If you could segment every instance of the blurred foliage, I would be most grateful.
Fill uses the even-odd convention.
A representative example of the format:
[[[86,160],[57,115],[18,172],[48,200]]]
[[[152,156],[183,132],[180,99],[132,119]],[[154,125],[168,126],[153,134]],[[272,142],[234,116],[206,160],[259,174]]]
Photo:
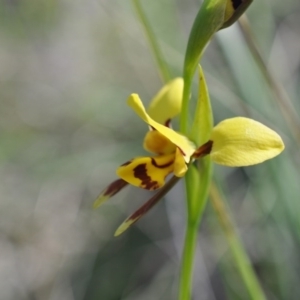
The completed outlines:
[[[44,31],[52,30],[56,23],[59,19],[59,15],[60,9],[58,0],[2,0],[0,3],[0,24],[3,29],[6,30],[8,35],[14,36],[19,39],[35,33],[41,34],[43,29]]]
[[[0,299],[11,300],[43,299],[60,300],[127,299],[175,299],[185,214],[182,188],[180,183],[170,195],[128,232],[119,238],[113,238],[113,232],[124,218],[151,195],[147,192],[129,187],[96,212],[90,208],[99,191],[115,178],[114,171],[118,165],[141,153],[141,141],[146,129],[125,104],[128,94],[138,92],[145,101],[153,96],[161,85],[154,61],[129,1],[113,1],[1,0],[0,5],[0,284]],[[288,122],[248,48],[237,24],[219,32],[208,48],[203,58],[203,64],[211,94],[216,122],[228,117],[238,115],[249,116],[273,128],[282,135],[287,148],[281,156],[264,164],[244,169],[215,168],[216,177],[223,189],[237,228],[265,291],[268,299],[298,299],[300,272],[300,232],[299,139],[292,134]],[[298,0],[274,1],[261,0],[253,2],[247,14],[252,32],[264,59],[274,76],[286,90],[299,122],[300,68],[300,6]],[[248,299],[246,291],[239,277],[221,229],[210,204],[205,213],[205,219],[199,231],[199,246],[195,268],[194,299]],[[187,38],[199,1],[141,1],[175,77],[181,74]]]

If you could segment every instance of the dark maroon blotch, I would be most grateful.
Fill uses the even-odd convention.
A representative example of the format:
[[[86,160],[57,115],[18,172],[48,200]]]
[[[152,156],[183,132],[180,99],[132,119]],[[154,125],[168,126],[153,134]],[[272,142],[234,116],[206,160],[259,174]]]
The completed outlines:
[[[171,161],[167,163],[162,165],[158,165],[154,158],[151,158],[151,164],[156,167],[159,168],[164,168],[168,167],[174,163],[174,162],[172,159]]]
[[[212,150],[213,142],[214,141],[209,141],[207,142],[201,146],[194,152],[193,157],[197,159],[207,155],[210,154],[211,150]]]
[[[133,169],[134,173],[134,176],[142,181],[141,186],[146,189],[150,190],[154,190],[158,188],[158,182],[156,181],[152,181],[151,177],[147,174],[146,164],[141,164],[139,165]]]

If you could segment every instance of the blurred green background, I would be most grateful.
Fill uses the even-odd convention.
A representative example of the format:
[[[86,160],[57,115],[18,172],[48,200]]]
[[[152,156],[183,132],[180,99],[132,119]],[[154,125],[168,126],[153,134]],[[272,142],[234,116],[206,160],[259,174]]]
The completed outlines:
[[[0,0],[0,299],[7,300],[137,300],[176,300],[180,259],[185,223],[185,207],[182,181],[145,217],[120,237],[114,239],[113,234],[120,223],[152,194],[129,186],[95,212],[91,209],[93,201],[100,191],[115,178],[115,168],[135,155],[143,155],[142,140],[147,128],[126,105],[127,95],[137,91],[146,104],[161,86],[156,66],[130,1],[116,0],[61,1],[57,0]],[[246,168],[215,167],[216,178],[224,190],[234,221],[268,299],[299,299],[300,261],[300,176],[299,135],[300,55],[300,0],[255,0],[248,10],[247,15],[252,32],[264,59],[274,76],[284,87],[292,103],[283,102],[281,109],[246,44],[238,24],[217,34],[205,52],[202,62],[210,90],[216,123],[225,118],[238,115],[251,117],[275,129],[284,139],[286,150],[277,158],[257,166]],[[249,299],[213,209],[209,203],[200,229],[194,280],[194,300]],[[189,31],[201,2],[173,0],[148,1],[143,0],[142,4],[153,27],[174,76],[180,76]]]

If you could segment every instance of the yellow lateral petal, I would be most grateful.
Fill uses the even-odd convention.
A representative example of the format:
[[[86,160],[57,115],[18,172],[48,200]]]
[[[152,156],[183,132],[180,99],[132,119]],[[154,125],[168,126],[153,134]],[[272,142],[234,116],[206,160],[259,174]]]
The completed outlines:
[[[174,171],[173,171],[175,176],[179,177],[183,177],[187,171],[188,168],[183,156],[179,149],[177,148],[176,150],[174,166]]]
[[[152,118],[157,122],[163,124],[168,120],[173,118],[180,113],[181,109],[182,98],[183,90],[184,83],[182,78],[175,78],[163,87],[152,100],[147,110],[148,114]]]
[[[155,190],[161,187],[165,184],[165,180],[166,176],[173,172],[174,164],[175,154],[170,154],[154,157],[138,157],[121,166],[117,170],[117,175],[130,184],[144,189],[151,190]]]
[[[186,137],[181,135],[173,130],[165,126],[160,124],[152,119],[146,112],[144,107],[138,95],[136,94],[131,94],[127,102],[130,107],[134,110],[143,121],[154,128],[167,138],[178,147],[183,151],[185,161],[188,163],[192,154],[194,153],[195,148],[191,141],[189,141]]]
[[[262,124],[249,118],[239,117],[227,119],[218,124],[212,131],[211,139],[213,142],[211,153],[211,157],[213,161],[219,164],[229,166],[245,166],[257,164],[274,157],[283,151],[284,145],[280,136],[274,131]]]

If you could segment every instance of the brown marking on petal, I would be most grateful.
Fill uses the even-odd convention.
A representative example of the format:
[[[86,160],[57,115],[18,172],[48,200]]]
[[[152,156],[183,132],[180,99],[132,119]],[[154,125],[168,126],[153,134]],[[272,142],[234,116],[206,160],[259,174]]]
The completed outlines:
[[[141,180],[141,187],[148,190],[154,190],[158,188],[159,188],[158,182],[156,181],[152,181],[152,180],[150,176],[148,176],[147,171],[146,164],[141,164],[139,165],[133,169],[134,174],[134,178],[135,177]]]
[[[103,196],[109,196],[111,197],[117,193],[127,185],[128,183],[122,179],[118,179],[114,181],[106,188],[107,189],[103,192]]]
[[[151,158],[151,164],[158,168],[162,168],[160,169],[165,168],[171,166],[174,162],[173,158],[170,162],[169,162],[163,165],[158,165],[156,161],[155,162],[155,158]]]
[[[121,165],[121,166],[125,166],[129,165],[132,161],[133,160],[130,160],[126,162]]]
[[[210,154],[210,153],[212,149],[213,143],[213,141],[209,141],[207,142],[198,148],[194,153],[192,157],[197,159],[206,155]]]

